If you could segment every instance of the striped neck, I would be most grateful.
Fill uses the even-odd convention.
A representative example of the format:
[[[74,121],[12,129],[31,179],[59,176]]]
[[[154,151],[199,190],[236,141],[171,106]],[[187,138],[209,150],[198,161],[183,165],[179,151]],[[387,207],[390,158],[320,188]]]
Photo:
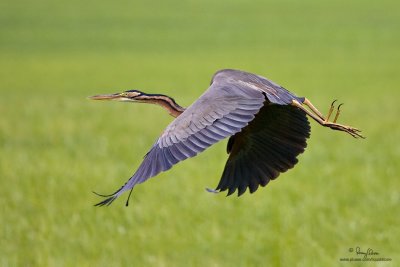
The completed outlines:
[[[155,104],[160,106],[167,110],[171,116],[176,117],[177,117],[182,113],[184,112],[185,108],[177,104],[174,99],[168,96],[160,94],[144,94],[144,93],[139,96],[135,97],[135,99],[134,100],[138,102],[145,103]]]

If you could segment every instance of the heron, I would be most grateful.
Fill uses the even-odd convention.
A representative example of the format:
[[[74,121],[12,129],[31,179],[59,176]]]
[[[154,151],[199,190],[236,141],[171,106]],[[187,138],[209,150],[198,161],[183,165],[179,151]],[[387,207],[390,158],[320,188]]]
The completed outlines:
[[[335,116],[330,120],[335,108],[335,100],[331,105],[326,117],[305,97],[298,97],[283,87],[262,76],[239,70],[229,69],[224,69],[216,72],[213,76],[209,88],[192,104],[186,108],[181,106],[171,97],[161,94],[148,94],[138,90],[128,90],[120,93],[96,95],[88,98],[95,100],[110,100],[156,104],[166,109],[171,116],[175,118],[165,129],[145,156],[137,170],[123,186],[110,195],[96,194],[106,199],[94,205],[99,206],[109,205],[124,192],[130,190],[126,203],[128,205],[133,188],[137,185],[162,172],[170,169],[174,165],[184,160],[195,156],[217,142],[228,137],[227,148],[228,158],[218,184],[215,189],[206,189],[211,192],[219,193],[227,190],[227,197],[236,191],[239,197],[248,189],[250,193],[254,193],[260,186],[265,187],[270,181],[275,179],[282,173],[294,167],[298,161],[297,156],[305,151],[311,129],[307,115],[323,127],[347,133],[355,138],[364,138],[359,129],[337,123],[341,104],[337,107]]]

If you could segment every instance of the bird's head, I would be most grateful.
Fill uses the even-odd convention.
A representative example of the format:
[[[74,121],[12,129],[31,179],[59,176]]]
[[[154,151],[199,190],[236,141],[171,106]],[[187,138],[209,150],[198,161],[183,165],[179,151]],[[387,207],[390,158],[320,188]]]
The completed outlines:
[[[127,102],[139,102],[143,98],[141,97],[146,95],[146,94],[140,91],[136,90],[129,90],[121,93],[107,94],[97,95],[89,97],[89,99],[96,100],[111,100]]]

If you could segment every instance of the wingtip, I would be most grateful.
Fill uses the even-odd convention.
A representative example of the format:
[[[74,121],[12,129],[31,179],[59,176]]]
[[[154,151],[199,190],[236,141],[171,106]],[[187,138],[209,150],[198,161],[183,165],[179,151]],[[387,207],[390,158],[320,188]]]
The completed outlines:
[[[110,197],[94,205],[94,206],[98,207],[107,206],[111,205],[113,201],[117,198],[117,196],[114,196]]]
[[[98,193],[94,191],[91,192],[98,196],[103,197],[110,197],[115,195],[115,193],[111,194],[106,194],[108,195]]]
[[[222,191],[218,191],[218,189],[205,188],[205,189],[207,192],[217,194],[221,192]]]
[[[98,196],[106,198],[106,199],[94,205],[94,206],[98,207],[107,206],[111,205],[112,203],[119,195],[120,189],[112,194],[104,195],[106,194],[100,194],[94,191],[91,191]]]
[[[228,192],[226,196],[227,197],[233,194],[236,190],[236,188],[232,188],[232,187],[228,189]]]
[[[99,207],[107,205],[108,206],[119,196],[123,188],[123,185],[122,187],[113,193],[111,194],[100,194],[94,191],[91,191],[96,195],[101,197],[105,197],[106,199],[94,205],[95,206]]]

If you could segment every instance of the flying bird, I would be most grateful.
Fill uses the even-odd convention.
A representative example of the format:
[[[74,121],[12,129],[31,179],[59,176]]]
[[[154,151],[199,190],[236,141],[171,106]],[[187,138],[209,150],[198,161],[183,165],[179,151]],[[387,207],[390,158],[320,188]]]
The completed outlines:
[[[135,186],[160,173],[169,169],[179,162],[195,156],[217,142],[228,137],[227,151],[229,155],[219,183],[211,192],[220,192],[228,190],[227,196],[237,191],[240,197],[248,188],[251,193],[255,192],[260,185],[264,187],[272,180],[295,165],[298,161],[297,156],[303,152],[307,145],[306,141],[310,136],[310,126],[307,115],[323,126],[331,129],[345,132],[356,138],[364,138],[358,129],[337,123],[341,105],[339,105],[331,122],[330,118],[335,107],[333,102],[326,117],[306,98],[297,96],[281,86],[261,76],[243,71],[230,69],[225,69],[216,72],[213,76],[209,87],[193,104],[186,108],[177,104],[173,98],[160,94],[147,94],[138,90],[130,90],[120,93],[90,96],[94,100],[113,100],[130,102],[149,103],[159,105],[168,111],[175,118],[167,127],[146,155],[137,170],[125,184],[115,192],[109,195],[95,194],[107,198],[94,206],[109,205],[124,192],[130,190],[126,205]]]

